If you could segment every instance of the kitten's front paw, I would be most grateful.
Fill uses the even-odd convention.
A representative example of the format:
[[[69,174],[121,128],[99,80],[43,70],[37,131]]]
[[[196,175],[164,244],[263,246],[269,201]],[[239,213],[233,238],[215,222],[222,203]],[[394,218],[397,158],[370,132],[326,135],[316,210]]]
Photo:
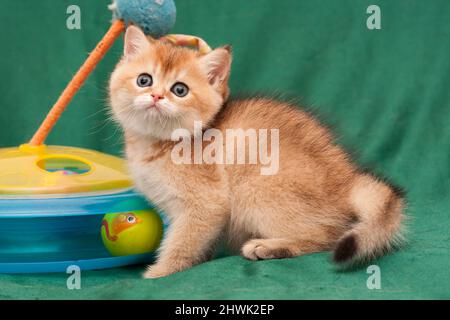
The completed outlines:
[[[149,266],[143,276],[146,279],[154,279],[168,276],[169,275],[175,273],[175,271],[170,271],[169,269],[162,266],[159,266],[158,264],[154,264],[156,265]]]

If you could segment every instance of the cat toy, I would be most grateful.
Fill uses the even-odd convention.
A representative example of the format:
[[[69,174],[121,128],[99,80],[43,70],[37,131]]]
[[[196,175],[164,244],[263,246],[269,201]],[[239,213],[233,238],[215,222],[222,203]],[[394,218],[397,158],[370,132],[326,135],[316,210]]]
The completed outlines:
[[[108,8],[113,11],[113,22],[111,26],[104,36],[75,75],[52,108],[40,127],[36,132],[29,143],[30,146],[38,146],[43,144],[46,138],[64,110],[92,72],[114,43],[117,38],[122,34],[125,29],[126,25],[134,24],[140,27],[147,35],[158,38],[168,33],[175,23],[176,17],[176,8],[173,0],[115,0]]]
[[[108,268],[149,261],[160,242],[165,224],[163,214],[156,211],[155,207],[133,190],[131,181],[122,159],[92,150],[63,146],[48,146],[44,144],[47,137],[69,103],[107,52],[129,24],[137,25],[149,36],[156,38],[166,35],[175,24],[176,10],[173,0],[116,0],[108,7],[114,12],[112,25],[69,83],[29,142],[18,147],[0,149],[0,244],[0,273],[63,272],[69,265],[77,265],[83,270]],[[175,44],[196,46],[200,52],[207,53],[211,48],[200,38],[182,35],[169,35],[164,39]]]

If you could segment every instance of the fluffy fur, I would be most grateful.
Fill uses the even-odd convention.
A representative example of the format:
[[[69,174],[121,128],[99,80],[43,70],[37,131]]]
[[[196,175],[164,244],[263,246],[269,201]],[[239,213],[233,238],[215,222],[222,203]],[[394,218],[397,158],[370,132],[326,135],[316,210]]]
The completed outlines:
[[[312,117],[297,107],[286,103],[263,98],[258,98],[228,101],[228,80],[232,58],[229,48],[219,48],[203,56],[193,50],[146,38],[137,27],[129,27],[126,34],[124,55],[110,78],[110,99],[114,115],[124,129],[128,164],[137,188],[168,215],[172,224],[160,249],[157,263],[150,266],[144,276],[148,278],[162,277],[183,270],[210,258],[218,239],[225,238],[231,247],[241,252],[246,258],[254,260],[292,257],[327,250],[334,250],[334,260],[339,263],[346,263],[374,257],[389,247],[398,234],[402,223],[404,201],[390,186],[370,175],[361,172],[350,160],[346,152],[334,143],[331,133]],[[171,156],[172,145],[171,134],[175,128],[186,128],[193,134],[193,120],[201,120],[206,128],[215,128],[223,132],[227,129],[279,128],[280,167],[276,175],[260,175],[260,165],[182,165],[173,163]],[[169,90],[176,81],[188,84],[190,91],[186,97],[179,98]],[[152,75],[154,83],[151,87],[141,88],[136,85],[136,79],[142,72]],[[156,101],[151,96],[156,94],[164,98]]]

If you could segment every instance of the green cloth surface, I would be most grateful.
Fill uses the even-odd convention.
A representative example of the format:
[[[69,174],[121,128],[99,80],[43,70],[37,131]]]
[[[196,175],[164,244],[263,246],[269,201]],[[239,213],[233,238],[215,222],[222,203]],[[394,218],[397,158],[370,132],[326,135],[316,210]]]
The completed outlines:
[[[450,65],[450,2],[446,0],[425,1],[421,0],[321,0],[251,0],[177,0],[178,18],[174,33],[197,34],[213,46],[233,44],[234,59],[231,86],[234,93],[282,93],[289,97],[299,97],[302,104],[313,108],[334,128],[340,142],[355,153],[358,163],[371,168],[406,189],[408,201],[408,244],[401,250],[373,262],[381,268],[381,289],[368,290],[366,267],[341,273],[330,261],[328,253],[313,254],[292,259],[251,262],[237,256],[225,256],[163,279],[141,280],[142,266],[82,272],[82,290],[68,290],[66,286],[67,274],[25,275],[0,275],[0,299],[56,299],[255,299],[259,298],[286,299],[412,299],[450,298]],[[3,0],[0,15],[1,60],[0,111],[0,147],[16,146],[28,140],[64,87],[109,26],[111,17],[106,7],[109,1]],[[106,106],[108,77],[121,53],[123,41],[118,41],[75,98],[48,139],[48,144],[77,146],[120,155],[123,147],[120,130],[108,119]],[[82,30],[66,29],[66,9],[72,3],[81,7]],[[367,30],[367,8],[372,3],[381,7],[382,30]]]

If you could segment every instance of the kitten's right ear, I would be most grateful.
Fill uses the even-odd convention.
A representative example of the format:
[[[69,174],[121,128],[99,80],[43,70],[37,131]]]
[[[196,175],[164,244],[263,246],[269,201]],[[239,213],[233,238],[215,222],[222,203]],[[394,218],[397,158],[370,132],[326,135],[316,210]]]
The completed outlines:
[[[227,81],[230,73],[231,64],[232,60],[231,50],[231,46],[226,46],[214,50],[204,55],[200,59],[201,63],[204,70],[207,75],[210,84],[214,86],[221,85],[226,81]]]
[[[141,29],[132,25],[127,28],[125,35],[124,44],[124,56],[128,58],[128,57],[132,57],[145,51],[150,47],[150,41]]]

